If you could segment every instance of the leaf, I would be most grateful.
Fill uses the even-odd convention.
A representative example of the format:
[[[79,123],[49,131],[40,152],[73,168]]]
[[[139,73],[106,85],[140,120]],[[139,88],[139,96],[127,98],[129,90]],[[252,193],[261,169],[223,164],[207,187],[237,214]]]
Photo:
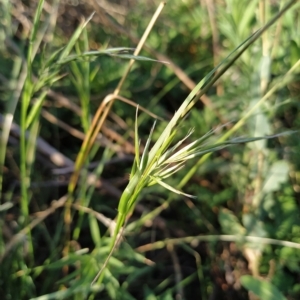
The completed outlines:
[[[240,36],[244,36],[249,33],[248,32],[249,28],[251,28],[251,24],[250,26],[251,21],[255,15],[255,12],[257,4],[258,1],[256,0],[253,1],[249,1],[247,7],[244,7],[245,9],[240,20],[239,19],[238,31]],[[240,16],[239,12],[238,13]]]
[[[275,286],[269,282],[255,278],[249,275],[243,275],[240,280],[242,285],[242,286],[256,295],[261,299],[264,300],[288,300],[283,295],[277,288],[276,286]]]
[[[244,226],[247,230],[247,235],[261,237],[267,237],[267,232],[264,227],[264,222],[260,221],[258,217],[255,214],[251,213],[244,213],[242,219],[243,224]]]
[[[221,225],[222,229],[222,231],[226,234],[235,235],[233,234],[240,235],[244,235],[246,231],[246,230],[240,223],[238,219],[230,210],[226,209],[222,209],[220,212],[218,217],[220,225]]]
[[[101,235],[100,230],[96,217],[91,214],[89,214],[88,217],[90,231],[92,239],[96,247],[99,248],[101,247]]]
[[[290,50],[291,54],[290,56],[291,66],[292,66],[299,60],[300,56],[300,49],[296,42],[293,40],[291,40],[290,45]]]
[[[151,289],[146,285],[144,287],[144,299],[147,300],[157,300],[157,298]]]
[[[145,61],[158,62],[167,64],[167,62],[163,61],[161,61],[146,57],[142,56],[138,56],[131,54],[127,53],[135,49],[129,48],[124,48],[126,47],[120,48],[121,47],[118,48],[114,48],[102,50],[94,51],[90,51],[84,52],[80,54],[75,54],[64,57],[61,57],[57,63],[60,64],[65,64],[72,61],[81,59],[85,59],[88,58],[93,59],[99,56],[107,55],[113,57],[118,57],[124,59],[132,59],[140,61]]]
[[[70,254],[70,255],[63,258],[59,260],[49,264],[44,267],[47,269],[59,269],[63,267],[71,265],[77,262],[79,262],[86,263],[86,262],[88,258],[85,256],[84,255]],[[85,254],[84,252],[83,254]]]
[[[62,299],[66,299],[76,293],[81,293],[85,295],[87,295],[92,292],[94,293],[99,292],[103,289],[103,285],[97,285],[91,286],[90,283],[87,284],[82,280],[76,282],[76,286],[75,287],[73,286],[65,290],[62,290],[58,291],[48,294],[40,296],[35,298],[31,298],[30,300],[47,300],[56,299],[54,300]]]
[[[287,162],[283,160],[274,163],[271,167],[269,171],[269,173],[265,182],[262,190],[264,193],[268,193],[272,192],[277,191],[280,189],[281,184],[283,184],[288,178],[289,167]]]
[[[43,102],[47,94],[47,91],[43,91],[40,96],[39,96],[37,100],[33,105],[27,117],[26,121],[26,125],[25,126],[27,130],[28,128],[34,120],[39,114],[41,108],[43,104]]]
[[[6,202],[0,205],[0,212],[6,211],[7,210],[14,206],[14,204],[10,202]]]
[[[244,226],[247,231],[247,235],[251,236],[262,237],[266,237],[268,236],[268,232],[266,231],[264,223],[254,214],[252,213],[244,213],[242,217],[242,222]],[[258,242],[247,246],[248,247],[253,248],[257,250],[263,251],[266,245],[263,244]]]
[[[258,107],[255,112],[255,118],[254,116],[252,120],[249,120],[250,127],[252,128],[251,133],[254,137],[265,136],[271,133],[270,124],[270,123],[267,117],[263,111],[261,107]],[[264,149],[266,146],[266,139],[261,139],[263,140],[256,141],[252,144],[250,146],[251,148],[258,149]],[[255,106],[260,99],[261,98],[256,98],[252,100],[250,105],[251,107]],[[256,84],[256,86],[261,86],[257,84]],[[260,90],[256,93],[260,93]],[[259,78],[260,82],[261,78]]]
[[[60,55],[59,60],[57,63],[66,59],[69,54],[77,41],[79,38],[84,29],[92,18],[95,13],[92,13],[88,19],[82,21],[76,30],[73,34],[66,46],[64,48]]]
[[[168,62],[159,60],[153,59],[147,57],[141,56],[132,55],[128,54],[109,54],[110,56],[114,56],[124,59],[131,59],[141,61],[146,61],[157,62],[165,64],[168,64]]]

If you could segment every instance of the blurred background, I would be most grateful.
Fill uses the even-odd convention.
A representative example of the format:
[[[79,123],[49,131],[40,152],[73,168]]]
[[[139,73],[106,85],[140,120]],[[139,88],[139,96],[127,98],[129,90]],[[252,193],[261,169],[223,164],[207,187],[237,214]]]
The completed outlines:
[[[145,189],[136,208],[128,222],[123,243],[112,257],[101,284],[91,288],[90,283],[108,254],[110,237],[107,228],[117,214],[118,200],[127,183],[134,157],[134,131],[136,104],[160,117],[152,139],[157,139],[174,113],[198,82],[257,30],[275,16],[287,1],[255,0],[169,0],[153,27],[140,55],[159,61],[136,60],[119,94],[130,101],[115,100],[79,180],[71,209],[72,222],[66,235],[65,198],[75,161],[94,114],[106,96],[113,92],[127,68],[128,60],[125,56],[96,56],[89,59],[77,59],[61,65],[55,63],[56,57],[71,40],[83,21],[95,13],[74,44],[70,54],[120,47],[135,48],[160,2],[156,1],[56,0],[44,2],[38,27],[33,19],[40,1],[0,0],[0,122],[1,128],[0,299],[201,299],[206,300],[238,299],[300,299],[300,174],[300,141],[299,132],[253,143],[236,145],[216,152],[203,162],[196,158],[189,161],[183,169],[168,180],[169,184],[197,197],[193,199],[172,193],[160,186]],[[299,77],[300,39],[299,3],[295,4],[248,49],[198,102],[183,123],[178,139],[183,138],[191,127],[195,133],[188,139],[199,138],[212,129],[217,129],[215,139],[224,135],[257,103],[262,103],[231,137],[256,137],[296,130],[300,127]],[[142,149],[147,139],[155,118],[146,112],[140,112],[138,119]],[[240,236],[258,237],[250,241],[240,240]],[[26,59],[30,48],[32,60]],[[28,189],[21,189],[26,180]],[[266,298],[263,289],[272,296]],[[35,31],[34,39],[29,37]]]

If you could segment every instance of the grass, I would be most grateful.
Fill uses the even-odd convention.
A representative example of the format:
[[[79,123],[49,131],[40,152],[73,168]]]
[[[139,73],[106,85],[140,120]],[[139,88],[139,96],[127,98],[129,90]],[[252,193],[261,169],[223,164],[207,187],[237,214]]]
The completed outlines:
[[[1,276],[0,294],[6,299],[189,299],[196,297],[203,299],[225,299],[230,295],[236,299],[248,299],[248,289],[261,297],[296,299],[299,295],[299,219],[299,157],[297,92],[300,54],[297,32],[299,4],[294,1],[274,5],[264,1],[235,1],[189,1],[157,6],[139,4],[126,11],[126,6],[110,4],[109,8],[126,14],[126,21],[122,27],[122,14],[103,15],[97,3],[85,4],[86,16],[69,36],[59,14],[78,15],[80,10],[55,1],[49,8],[44,1],[37,1],[34,14],[22,19],[17,9],[20,5],[4,1],[0,3],[2,12],[1,35],[7,43],[1,49],[1,63],[6,66],[0,74],[4,113],[1,117],[0,173],[2,227],[0,244]],[[243,267],[235,261],[248,262]],[[132,44],[139,44],[134,51]],[[227,279],[234,274],[234,281]]]

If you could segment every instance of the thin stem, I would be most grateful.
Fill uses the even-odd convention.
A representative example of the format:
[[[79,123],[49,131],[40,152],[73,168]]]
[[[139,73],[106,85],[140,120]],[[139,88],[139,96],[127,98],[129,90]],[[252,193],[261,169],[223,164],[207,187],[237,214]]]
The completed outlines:
[[[197,244],[200,242],[214,242],[219,241],[230,242],[251,243],[255,243],[267,245],[275,245],[284,247],[288,247],[298,249],[300,249],[300,243],[295,243],[293,242],[274,239],[261,237],[249,236],[227,235],[207,235],[203,236],[194,236],[179,238],[171,239],[167,239],[163,241],[159,241],[144,245],[134,249],[139,252],[146,252],[164,248],[168,245],[178,245],[184,243]]]
[[[249,109],[245,115],[230,129],[219,139],[215,143],[220,143],[225,141],[226,140],[245,124],[246,121],[253,113],[259,107],[271,96],[278,90],[284,86],[291,80],[291,76],[297,69],[300,65],[300,60],[298,60],[298,62],[289,70],[285,76],[282,81],[279,82],[270,89],[253,107]],[[182,188],[190,179],[198,169],[202,163],[204,163],[212,154],[213,153],[208,153],[201,157],[198,161],[189,171],[180,182],[179,184],[179,188]]]
[[[78,180],[78,177],[83,164],[94,143],[97,136],[100,131],[115,100],[115,98],[108,102],[103,102],[104,105],[100,105],[93,119],[90,129],[87,134],[75,163],[75,168],[70,180],[70,184],[68,190],[70,195],[73,193]],[[152,18],[135,50],[134,55],[137,56],[140,52],[157,19],[160,14],[166,3],[165,2],[161,2]],[[121,79],[113,93],[113,97],[114,96],[118,95],[130,71],[135,60],[131,59]]]

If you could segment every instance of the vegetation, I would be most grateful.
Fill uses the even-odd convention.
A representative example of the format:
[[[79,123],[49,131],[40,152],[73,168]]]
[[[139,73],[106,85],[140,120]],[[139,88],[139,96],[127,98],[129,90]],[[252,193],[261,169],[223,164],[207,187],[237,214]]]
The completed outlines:
[[[234,0],[176,0],[166,4],[153,1],[51,1],[0,0],[0,83],[1,114],[0,173],[0,291],[1,299],[228,299],[300,299],[300,179],[299,98],[300,50],[298,1]]]

